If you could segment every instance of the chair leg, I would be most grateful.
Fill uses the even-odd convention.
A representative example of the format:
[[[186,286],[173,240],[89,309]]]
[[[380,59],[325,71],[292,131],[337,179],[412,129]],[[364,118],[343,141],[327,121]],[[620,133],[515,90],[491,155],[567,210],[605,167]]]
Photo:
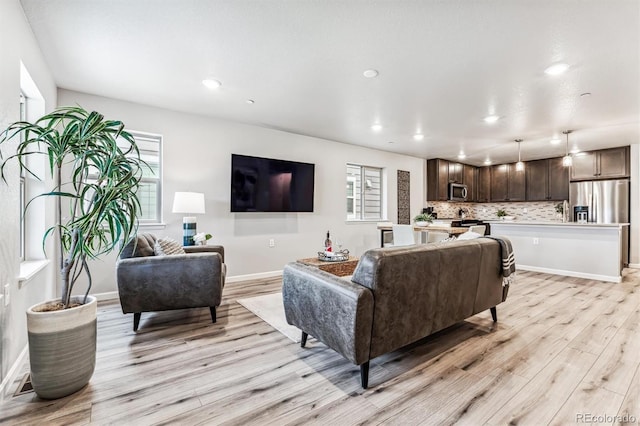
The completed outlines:
[[[138,329],[141,317],[141,313],[139,311],[138,313],[134,313],[134,320],[133,329],[134,333]]]
[[[215,306],[211,306],[210,309],[212,321],[212,323],[216,323],[217,319],[216,312],[216,308]]]
[[[368,387],[369,364],[369,361],[368,361],[361,365],[360,364],[361,385],[363,389],[367,389]]]
[[[302,331],[300,347],[305,347],[308,335],[306,332]]]
[[[492,318],[494,322],[497,322],[497,312],[496,307],[492,307],[491,309],[490,307],[490,313],[491,311]]]

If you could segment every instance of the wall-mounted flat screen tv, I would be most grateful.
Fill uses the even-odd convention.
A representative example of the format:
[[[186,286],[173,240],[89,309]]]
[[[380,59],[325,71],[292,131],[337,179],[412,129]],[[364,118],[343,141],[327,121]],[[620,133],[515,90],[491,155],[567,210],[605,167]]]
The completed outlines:
[[[231,212],[312,212],[314,205],[314,164],[249,156],[232,154],[231,177]]]

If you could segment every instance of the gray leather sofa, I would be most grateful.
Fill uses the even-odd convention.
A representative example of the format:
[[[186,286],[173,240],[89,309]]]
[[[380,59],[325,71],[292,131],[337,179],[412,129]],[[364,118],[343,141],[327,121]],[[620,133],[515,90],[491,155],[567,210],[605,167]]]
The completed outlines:
[[[158,311],[202,307],[209,307],[212,321],[216,323],[216,307],[220,305],[222,292],[225,282],[226,268],[224,264],[224,247],[217,245],[183,247],[186,253],[164,256],[155,256],[153,248],[157,238],[151,234],[140,234],[124,247],[116,264],[116,276],[121,306],[124,313],[134,313],[134,321],[133,330],[137,332],[142,312]]]
[[[307,336],[311,335],[360,367],[362,388],[367,388],[369,364],[371,359],[400,348],[490,308],[494,322],[498,320],[495,306],[505,300],[508,288],[503,288],[503,267],[500,242],[487,237],[473,240],[392,248],[380,248],[369,250],[361,257],[351,281],[299,263],[291,263],[285,266],[283,274],[283,300],[287,322],[302,329],[301,347],[305,345]]]

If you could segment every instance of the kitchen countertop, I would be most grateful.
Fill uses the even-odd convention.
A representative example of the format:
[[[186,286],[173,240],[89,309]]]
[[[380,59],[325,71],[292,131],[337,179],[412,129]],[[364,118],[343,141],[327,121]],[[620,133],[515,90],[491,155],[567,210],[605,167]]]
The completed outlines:
[[[491,224],[502,225],[532,225],[555,226],[582,227],[588,227],[592,228],[596,227],[607,228],[613,228],[623,226],[628,226],[630,223],[612,223],[608,224],[596,223],[585,223],[571,222],[549,221],[537,221],[515,220],[510,221],[494,220],[486,220],[484,221]]]

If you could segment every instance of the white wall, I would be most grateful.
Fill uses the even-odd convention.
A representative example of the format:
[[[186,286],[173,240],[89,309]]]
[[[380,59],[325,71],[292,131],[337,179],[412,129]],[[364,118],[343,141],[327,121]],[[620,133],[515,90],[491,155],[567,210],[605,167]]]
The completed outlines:
[[[321,248],[327,230],[344,240],[344,246],[357,256],[380,243],[376,223],[346,223],[345,184],[346,163],[350,162],[386,168],[388,194],[387,213],[390,220],[397,221],[397,205],[396,177],[398,169],[410,171],[411,209],[414,214],[420,211],[424,203],[424,163],[423,159],[329,141],[265,128],[181,113],[64,90],[58,92],[59,105],[79,104],[85,108],[98,110],[109,118],[122,120],[128,129],[163,134],[163,188],[165,229],[152,229],[153,234],[181,240],[182,215],[170,213],[174,191],[204,192],[206,199],[206,215],[198,216],[198,231],[211,233],[214,237],[212,242],[224,245],[229,276],[241,276],[281,270],[286,263],[299,258],[314,256]],[[230,166],[232,153],[315,163],[315,204],[313,213],[230,213]],[[92,266],[94,281],[93,294],[115,291],[113,256],[96,262]],[[268,248],[268,241],[275,238],[275,248]]]
[[[9,370],[14,364],[27,342],[26,321],[25,311],[27,307],[44,299],[51,295],[55,276],[52,267],[36,276],[24,286],[20,288],[16,278],[19,273],[19,171],[16,163],[12,163],[6,170],[7,184],[0,182],[0,285],[10,284],[11,303],[6,307],[0,302],[0,377],[4,380]],[[46,111],[52,110],[56,103],[56,89],[52,76],[36,43],[18,0],[3,0],[0,4],[0,90],[0,129],[4,129],[10,123],[19,120],[20,64],[22,60],[44,98]],[[15,150],[16,142],[11,142],[2,147],[3,157]]]
[[[640,224],[640,147],[637,143],[630,146],[630,192],[630,226],[629,235],[630,239],[629,260],[630,265],[636,268],[640,268],[640,234],[639,230]]]

